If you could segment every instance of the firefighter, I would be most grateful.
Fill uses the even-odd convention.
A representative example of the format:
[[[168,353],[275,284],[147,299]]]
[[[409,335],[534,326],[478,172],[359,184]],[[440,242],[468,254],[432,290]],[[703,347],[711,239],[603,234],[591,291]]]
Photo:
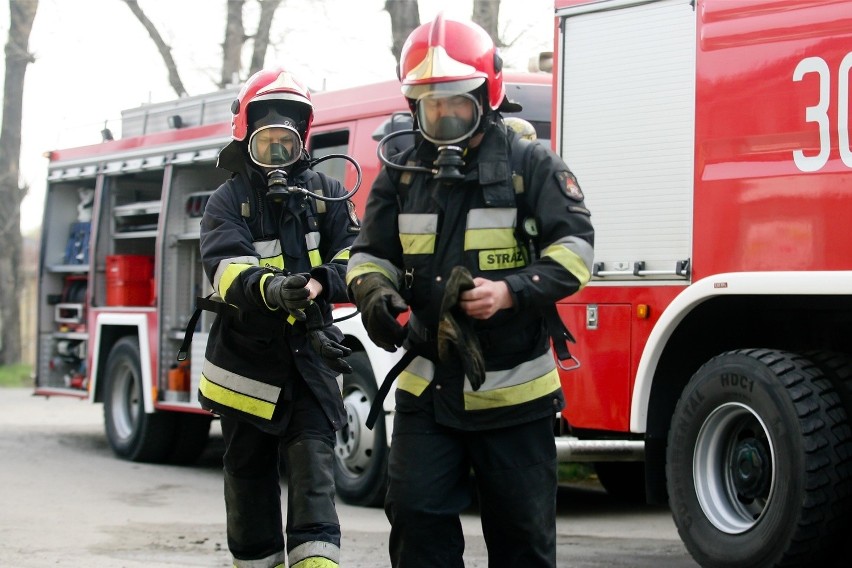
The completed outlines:
[[[210,197],[202,218],[200,244],[203,268],[221,302],[210,331],[199,389],[200,405],[221,416],[221,426],[226,447],[223,460],[228,543],[235,567],[338,567],[340,550],[340,529],[334,501],[333,456],[335,433],[347,421],[341,395],[342,373],[351,371],[345,360],[350,351],[340,343],[344,337],[331,321],[331,303],[348,300],[344,278],[350,248],[358,222],[350,201],[320,202],[307,194],[339,198],[346,193],[339,182],[313,171],[304,147],[314,114],[308,90],[286,69],[264,69],[248,79],[232,106],[232,140],[219,154],[217,165],[233,173]],[[283,459],[288,473],[286,540],[282,526],[279,466]]]
[[[440,16],[414,30],[403,46],[399,67],[402,92],[416,121],[415,147],[386,160],[368,198],[360,234],[353,245],[345,280],[372,341],[389,352],[405,347],[401,362],[384,381],[397,379],[385,510],[390,523],[389,554],[393,567],[463,567],[464,538],[458,515],[473,502],[468,478],[473,470],[490,567],[555,567],[557,466],[553,419],[565,405],[551,342],[564,344],[568,336],[555,314],[555,302],[581,289],[589,281],[593,258],[593,227],[577,181],[561,158],[543,145],[522,142],[503,122],[502,113],[521,109],[506,97],[500,56],[486,32],[477,25]],[[405,327],[396,317],[411,309]]]

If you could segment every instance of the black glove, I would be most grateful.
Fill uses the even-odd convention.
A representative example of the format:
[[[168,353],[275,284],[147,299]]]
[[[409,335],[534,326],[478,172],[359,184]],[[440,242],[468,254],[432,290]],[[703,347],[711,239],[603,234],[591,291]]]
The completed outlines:
[[[393,352],[402,345],[407,333],[406,329],[395,319],[398,315],[407,311],[408,306],[389,280],[380,274],[374,273],[357,277],[350,286],[350,293],[351,297],[361,313],[362,321],[371,340],[386,351]]]
[[[352,373],[352,367],[342,358],[351,354],[351,349],[332,340],[324,331],[325,325],[319,305],[313,302],[304,309],[309,339],[313,348],[323,359],[326,364],[334,371],[345,374]]]
[[[285,309],[297,320],[304,321],[306,317],[303,311],[310,303],[307,285],[310,275],[298,273],[285,276],[277,275],[270,279],[266,287],[265,295],[267,303],[271,306],[276,306]]]
[[[478,390],[485,380],[485,363],[478,337],[470,317],[463,313],[458,307],[459,294],[474,287],[473,279],[469,271],[461,266],[455,266],[448,279],[441,304],[440,317],[437,334],[438,352],[440,360],[446,362],[452,357],[453,350],[461,360],[463,369],[474,391]]]

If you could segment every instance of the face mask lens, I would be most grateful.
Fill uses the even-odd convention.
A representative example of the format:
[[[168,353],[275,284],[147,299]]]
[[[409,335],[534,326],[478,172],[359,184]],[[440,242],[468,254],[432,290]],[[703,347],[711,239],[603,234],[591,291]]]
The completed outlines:
[[[285,167],[297,162],[302,152],[302,142],[298,132],[289,126],[281,125],[270,125],[256,130],[252,135],[249,141],[249,153],[253,162],[262,167]]]
[[[473,135],[478,126],[481,113],[479,105],[475,98],[468,93],[456,94],[441,92],[431,92],[420,97],[417,102],[417,115],[422,134],[428,140],[436,144],[450,144],[459,142]]]

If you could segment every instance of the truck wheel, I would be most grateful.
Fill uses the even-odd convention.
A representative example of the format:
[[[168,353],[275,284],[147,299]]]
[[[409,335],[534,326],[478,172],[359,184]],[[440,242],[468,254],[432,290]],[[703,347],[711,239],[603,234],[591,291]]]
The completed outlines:
[[[172,436],[174,421],[172,415],[162,413],[146,414],[144,408],[139,346],[137,337],[124,337],[116,342],[111,350],[107,361],[105,374],[104,411],[105,428],[108,441],[115,454],[122,458],[139,462],[164,462],[173,446]]]
[[[371,431],[366,425],[367,416],[378,389],[367,355],[363,352],[355,352],[346,359],[353,368],[353,373],[344,375],[343,390],[344,405],[347,413],[347,425],[337,433],[337,441],[335,451],[335,480],[337,493],[344,502],[354,505],[373,507],[383,506],[387,482],[387,468],[388,450],[385,431],[385,421],[381,415]]]
[[[839,398],[830,383],[809,359],[790,353],[765,349],[728,351],[710,360],[695,373],[681,396],[674,413],[668,439],[666,472],[670,505],[679,534],[690,553],[702,567],[750,568],[786,565],[819,565],[842,526],[842,503],[850,489],[850,473],[844,461],[852,446],[850,430]]]

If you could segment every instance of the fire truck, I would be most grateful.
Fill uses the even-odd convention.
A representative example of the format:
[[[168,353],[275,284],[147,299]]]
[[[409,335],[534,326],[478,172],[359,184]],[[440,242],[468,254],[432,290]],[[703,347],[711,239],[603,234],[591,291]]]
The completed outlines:
[[[210,435],[212,416],[200,407],[195,396],[212,316],[204,311],[195,325],[185,361],[177,360],[198,299],[213,292],[201,268],[199,256],[199,227],[207,197],[231,174],[215,166],[219,150],[231,140],[230,108],[238,87],[209,94],[141,106],[122,112],[120,138],[103,131],[103,143],[49,152],[47,187],[42,227],[38,293],[36,395],[73,396],[103,404],[106,439],[116,455],[127,460],[164,463],[191,463],[202,453]],[[366,506],[382,503],[390,428],[383,420],[372,431],[364,426],[379,383],[400,356],[383,351],[370,341],[352,305],[339,305],[334,314],[353,353],[348,359],[355,372],[344,376],[343,393],[349,423],[338,436],[336,451],[336,484],[339,497],[348,502]],[[411,128],[411,116],[396,80],[314,94],[315,117],[307,145],[314,159],[343,154],[358,162],[362,178],[352,201],[362,216],[369,188],[380,168],[376,145],[385,134]],[[525,107],[523,114],[546,144],[551,132],[551,74],[539,72],[507,73],[509,95]],[[314,168],[341,180],[349,190],[358,184],[358,170],[346,159],[328,158]]]
[[[850,142],[850,86],[852,63],[852,2],[787,0],[555,0],[553,145],[578,177],[596,229],[593,279],[585,289],[558,305],[561,316],[576,337],[577,370],[561,373],[567,406],[560,419],[565,432],[581,442],[617,445],[611,457],[596,456],[601,481],[629,493],[642,487],[649,502],[668,503],[681,538],[698,564],[709,567],[825,566],[824,554],[842,555],[848,541],[851,501],[852,331],[852,146]],[[629,441],[642,445],[631,454]]]

